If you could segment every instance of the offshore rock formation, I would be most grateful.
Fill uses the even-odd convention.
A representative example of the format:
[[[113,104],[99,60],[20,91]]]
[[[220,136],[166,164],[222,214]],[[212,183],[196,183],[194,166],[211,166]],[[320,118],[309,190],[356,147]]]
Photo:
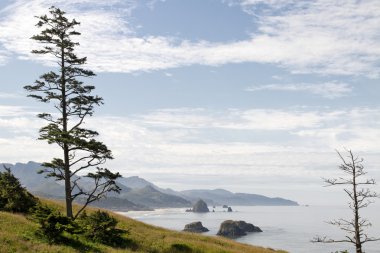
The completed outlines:
[[[202,225],[202,223],[198,221],[199,222],[195,222],[185,225],[185,227],[183,231],[195,233],[200,233],[207,232],[210,230],[208,229]]]
[[[258,227],[254,226],[253,224],[247,223],[244,221],[239,221],[225,220],[221,225],[219,230],[217,234],[218,235],[226,237],[232,237],[232,238],[246,235],[248,231],[249,232],[262,232],[262,230]]]
[[[205,202],[201,199],[199,200],[195,203],[195,204],[192,209],[193,212],[202,213],[209,212],[209,210],[207,206],[206,202]]]

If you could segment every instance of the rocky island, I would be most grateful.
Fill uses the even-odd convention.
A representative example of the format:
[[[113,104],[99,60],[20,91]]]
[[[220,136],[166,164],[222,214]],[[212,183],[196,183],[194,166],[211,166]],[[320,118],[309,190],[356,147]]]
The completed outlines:
[[[201,199],[199,199],[194,205],[192,209],[189,209],[185,211],[189,212],[204,213],[209,212],[208,206],[207,206],[206,202]]]
[[[195,233],[200,233],[207,232],[210,230],[208,229],[202,225],[202,223],[198,221],[199,222],[193,222],[189,224],[185,225],[185,227],[183,231]]]
[[[226,237],[230,237],[232,238],[247,235],[247,232],[262,232],[262,230],[258,227],[250,223],[246,223],[245,221],[239,221],[227,220],[222,223],[218,232],[217,235]]]

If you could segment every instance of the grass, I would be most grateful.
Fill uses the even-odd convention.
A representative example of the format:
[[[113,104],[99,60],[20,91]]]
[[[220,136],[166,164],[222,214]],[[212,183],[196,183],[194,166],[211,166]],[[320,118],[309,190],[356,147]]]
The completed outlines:
[[[153,253],[276,253],[285,253],[285,251],[277,251],[235,242],[225,238],[213,236],[205,236],[196,234],[174,231],[150,225],[110,212],[119,221],[118,228],[129,231],[123,236],[123,243],[117,248],[91,242],[80,236],[66,235],[64,243],[56,245],[51,245],[34,234],[39,226],[23,215],[0,212],[0,252],[104,252],[130,252]],[[43,202],[64,211],[64,206],[62,202],[42,199]],[[98,209],[93,208],[89,208],[87,213]]]

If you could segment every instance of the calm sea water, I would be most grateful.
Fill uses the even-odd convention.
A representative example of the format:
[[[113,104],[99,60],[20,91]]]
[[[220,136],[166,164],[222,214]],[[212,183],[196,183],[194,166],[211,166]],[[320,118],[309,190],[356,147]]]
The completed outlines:
[[[333,244],[311,243],[310,240],[317,235],[324,235],[336,239],[341,239],[344,235],[339,229],[325,222],[334,219],[350,217],[350,212],[347,207],[321,206],[289,206],[287,207],[245,206],[232,207],[234,211],[233,213],[224,212],[222,207],[216,207],[214,212],[202,214],[192,213],[185,212],[185,209],[161,209],[149,212],[142,211],[120,213],[133,218],[151,224],[175,230],[182,230],[186,224],[196,221],[201,221],[203,225],[210,230],[206,235],[215,235],[220,225],[223,221],[228,219],[237,220],[243,220],[260,227],[264,232],[262,233],[251,233],[246,236],[236,239],[239,242],[273,248],[286,250],[292,253],[328,253],[346,249],[350,252],[355,252],[349,244]],[[369,218],[373,225],[369,230],[370,235],[380,237],[380,223],[379,208],[374,206],[370,207],[363,211],[363,216]],[[366,243],[364,248],[366,253],[380,253],[380,241]]]

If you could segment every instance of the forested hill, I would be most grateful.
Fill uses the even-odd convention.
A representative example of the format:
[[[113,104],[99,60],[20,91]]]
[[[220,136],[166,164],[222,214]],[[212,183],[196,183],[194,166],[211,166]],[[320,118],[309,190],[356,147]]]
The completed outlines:
[[[272,198],[257,194],[239,193],[233,193],[224,189],[206,190],[195,190],[177,191],[170,189],[164,189],[157,186],[151,182],[137,176],[131,177],[125,177],[118,179],[118,184],[122,190],[120,194],[111,194],[108,198],[96,203],[96,205],[110,209],[127,211],[128,210],[150,210],[156,208],[192,207],[190,206],[199,199],[205,200],[208,205],[245,205],[250,206],[254,205],[277,206],[299,205],[294,201],[277,197]],[[31,192],[37,195],[45,197],[60,199],[64,199],[64,189],[62,183],[51,178],[47,178],[42,174],[37,173],[40,169],[40,164],[35,162],[29,162],[27,163],[5,164],[8,167],[10,167],[15,176],[19,178],[22,184]],[[84,188],[87,183],[90,188],[91,182],[84,180]],[[3,166],[0,166],[0,170],[3,170]]]

